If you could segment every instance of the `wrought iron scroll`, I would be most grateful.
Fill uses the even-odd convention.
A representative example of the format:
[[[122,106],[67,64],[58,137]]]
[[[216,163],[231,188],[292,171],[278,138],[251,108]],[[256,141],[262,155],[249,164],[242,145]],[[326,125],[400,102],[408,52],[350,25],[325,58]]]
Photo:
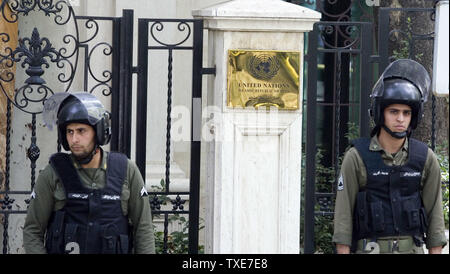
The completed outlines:
[[[30,114],[38,114],[42,112],[42,103],[55,92],[46,85],[46,81],[41,77],[50,66],[49,62],[55,63],[58,68],[63,68],[67,60],[60,54],[66,50],[62,48],[59,50],[55,49],[51,41],[47,38],[41,36],[37,28],[34,28],[30,37],[19,38],[19,45],[16,49],[6,48],[4,54],[0,54],[0,63],[6,67],[11,68],[16,64],[20,64],[22,68],[27,67],[25,71],[28,77],[22,86],[17,87],[18,83],[16,83],[17,90],[13,98],[9,98],[8,94],[2,87],[2,91],[14,105],[18,109]],[[54,16],[54,23],[58,25],[63,25],[74,19],[73,8],[65,1],[41,0],[30,0],[26,1],[12,0],[5,0],[0,7],[1,11],[1,15],[0,19],[10,23],[16,23],[20,16],[27,16],[33,12],[42,12],[47,16]],[[8,73],[6,77],[1,77],[0,82],[9,82],[16,80],[13,73]],[[8,33],[1,33],[2,40],[6,42],[10,40]],[[8,6],[11,8],[11,15],[7,16],[5,11]]]
[[[316,0],[315,4],[316,10],[322,13],[322,22],[316,23],[312,32],[308,36],[308,54],[305,59],[308,63],[307,125],[305,205],[305,253],[311,253],[315,252],[314,233],[315,216],[332,216],[333,198],[333,193],[316,192],[316,137],[315,133],[316,127],[316,106],[321,102],[316,102],[317,80],[317,53],[322,52],[335,53],[335,58],[343,58],[342,54],[348,53],[353,54],[360,54],[361,69],[360,78],[361,91],[360,100],[360,120],[360,132],[361,136],[365,136],[369,129],[369,120],[367,115],[362,115],[364,111],[367,113],[368,99],[368,92],[377,76],[372,73],[378,62],[378,72],[381,73],[386,66],[394,59],[389,48],[394,39],[402,39],[406,41],[408,54],[402,58],[416,59],[415,44],[420,41],[432,40],[434,33],[417,33],[408,28],[390,29],[390,12],[403,13],[429,12],[430,21],[434,21],[434,8],[385,8],[377,6],[369,7],[362,1],[342,1],[328,0],[320,1]],[[335,106],[334,116],[335,126],[339,129],[339,108],[345,105],[338,97],[340,93],[346,94],[340,85],[343,76],[340,70],[345,68],[345,64],[335,68],[334,79],[336,81],[333,106]],[[337,181],[340,144],[335,131],[333,149],[333,165],[335,181]],[[431,145],[434,149],[436,136],[435,116],[436,98],[432,94],[431,102],[432,112]],[[373,51],[372,44],[374,33],[371,23],[375,21],[371,14],[378,12],[378,39],[377,44],[378,50]],[[336,41],[338,37],[346,42],[336,45],[326,40],[334,35],[335,40],[330,41]],[[310,1],[298,0],[293,0],[288,2],[311,5]],[[361,15],[351,16],[355,8],[360,10]],[[350,31],[347,26],[357,26],[361,24],[362,29],[353,27]],[[350,21],[357,19],[369,23]]]
[[[93,67],[99,55],[112,59],[114,51],[113,44],[105,41],[97,41],[99,33],[109,31],[113,34],[113,39],[119,40],[119,36],[115,37],[114,29],[121,18],[109,17],[76,16],[68,0],[2,0],[0,4],[0,21],[6,24],[17,23],[20,18],[36,13],[44,14],[50,24],[52,23],[56,26],[67,26],[67,32],[61,36],[61,40],[44,37],[36,26],[30,33],[23,33],[26,37],[20,37],[16,48],[6,47],[0,54],[0,66],[10,69],[16,66],[25,70],[26,79],[21,83],[14,73],[8,72],[0,75],[0,96],[4,96],[7,100],[7,116],[5,182],[3,188],[0,188],[0,214],[3,218],[3,253],[8,253],[8,245],[9,239],[8,230],[10,214],[25,214],[27,210],[14,210],[14,205],[21,201],[16,195],[29,196],[36,182],[37,161],[41,155],[37,140],[37,117],[42,113],[43,105],[46,99],[56,92],[71,92],[77,71],[82,71],[83,80],[83,89],[89,93],[100,92],[102,96],[110,96],[118,87],[113,82],[114,60],[112,69],[106,69],[97,73]],[[13,108],[16,115],[25,114],[30,116],[31,121],[27,125],[31,133],[31,142],[25,154],[30,161],[30,190],[19,191],[11,190],[11,146],[12,116]],[[60,82],[64,90],[57,90],[49,84],[49,77]],[[0,41],[6,43],[12,39],[8,33],[0,33]],[[13,92],[5,90],[5,84],[14,81],[16,87]],[[104,30],[98,22],[103,21],[112,25],[111,30]],[[56,77],[46,72],[52,67],[57,71]],[[80,31],[86,31],[87,36],[84,40],[80,38]],[[82,49],[84,52],[84,61],[80,58]],[[29,204],[29,198],[24,198],[25,205]],[[81,62],[85,62],[83,66],[79,67]],[[57,150],[61,149],[59,144]],[[120,46],[116,43],[116,47]]]
[[[196,86],[202,76],[195,75],[197,71],[201,74],[201,61],[198,65],[197,59],[202,60],[197,57],[199,49],[201,54],[202,37],[198,37],[202,29],[202,20],[154,19],[139,19],[139,36],[138,54],[138,93],[136,147],[146,147],[147,90],[148,60],[151,51],[167,52],[167,102],[166,127],[165,176],[162,180],[162,188],[155,191],[149,192],[151,209],[153,215],[162,217],[164,221],[162,253],[170,253],[169,244],[169,224],[173,217],[189,214],[189,253],[198,253],[198,193],[199,178],[195,177],[199,171],[200,158],[196,158],[200,148],[195,142],[191,140],[191,166],[190,191],[171,191],[170,165],[171,161],[171,130],[172,122],[171,118],[173,90],[173,64],[175,51],[193,51],[194,60],[193,83],[193,94],[197,94]],[[145,151],[137,151],[136,152],[136,162],[142,174],[146,175],[146,162]],[[163,37],[167,29],[172,29],[175,24],[176,41],[167,42]],[[189,206],[185,205],[189,198]],[[195,67],[200,65],[200,69]]]
[[[342,151],[341,132],[342,121],[341,114],[344,107],[355,106],[359,103],[361,116],[367,115],[367,102],[362,99],[366,94],[367,86],[371,82],[363,83],[363,76],[360,81],[361,101],[357,102],[346,101],[341,95],[350,93],[342,83],[348,75],[343,73],[344,68],[348,65],[348,59],[359,56],[361,74],[370,73],[368,67],[362,67],[369,61],[360,59],[367,54],[367,45],[372,43],[370,37],[372,24],[364,22],[345,22],[323,21],[315,24],[313,32],[309,33],[308,38],[309,42],[307,59],[308,65],[307,139],[306,150],[305,217],[304,221],[305,239],[304,253],[313,253],[315,249],[314,238],[314,221],[317,216],[328,217],[327,221],[333,221],[330,219],[334,214],[334,204],[336,184],[338,180],[340,159]],[[333,130],[331,164],[329,168],[332,172],[326,182],[320,182],[324,189],[317,189],[316,164],[317,149],[316,138],[313,133],[316,129],[316,107],[320,106],[333,106]],[[317,54],[333,54],[333,61],[331,69],[333,73],[333,84],[328,91],[332,95],[332,102],[317,102],[317,74],[310,70],[317,70]],[[328,182],[334,182],[325,187]],[[366,121],[363,116],[361,121]],[[346,62],[342,61],[346,58]]]

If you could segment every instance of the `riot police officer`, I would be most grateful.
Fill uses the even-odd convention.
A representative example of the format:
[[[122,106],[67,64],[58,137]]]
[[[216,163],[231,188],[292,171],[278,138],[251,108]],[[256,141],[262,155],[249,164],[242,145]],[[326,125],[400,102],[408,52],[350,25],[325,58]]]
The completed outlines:
[[[442,247],[446,245],[439,164],[435,155],[425,144],[410,137],[411,133],[417,126],[423,114],[423,105],[429,94],[430,78],[424,67],[413,60],[402,59],[393,62],[386,68],[372,90],[370,115],[376,124],[369,138],[362,138],[352,141],[352,147],[345,153],[337,186],[333,241],[336,245],[337,253],[423,253],[423,242],[431,253],[441,253]]]
[[[101,146],[108,144],[111,136],[110,117],[109,113],[95,96],[88,93],[56,93],[45,101],[43,115],[45,123],[51,129],[56,122],[59,139],[65,150],[72,153],[56,153],[51,156],[48,164],[39,176],[32,193],[23,232],[24,245],[26,253],[79,253],[83,254],[104,253],[155,253],[155,247],[150,206],[142,177],[135,163],[121,153],[104,151]]]

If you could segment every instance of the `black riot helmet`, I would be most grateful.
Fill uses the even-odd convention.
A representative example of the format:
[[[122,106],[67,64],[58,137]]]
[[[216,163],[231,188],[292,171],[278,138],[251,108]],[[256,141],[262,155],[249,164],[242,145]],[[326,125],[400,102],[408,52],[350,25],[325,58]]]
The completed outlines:
[[[95,140],[96,144],[95,147],[108,144],[111,138],[110,113],[105,109],[103,105],[96,97],[88,93],[82,92],[80,93],[56,93],[45,101],[44,108],[44,120],[49,128],[56,123],[58,128],[58,137],[62,144],[64,149],[68,151],[70,149],[66,137],[66,128],[69,123],[82,123],[92,126],[96,134]]]
[[[423,115],[423,104],[427,101],[431,80],[426,70],[421,64],[409,59],[400,59],[391,63],[384,71],[374,86],[371,95],[371,106],[370,113],[376,125],[371,135],[373,136],[381,127],[385,128],[394,138],[402,138],[411,133],[411,130],[415,129]],[[412,116],[410,125],[407,131],[400,133],[391,132],[384,124],[384,109],[391,104],[404,104],[410,106],[412,110]]]

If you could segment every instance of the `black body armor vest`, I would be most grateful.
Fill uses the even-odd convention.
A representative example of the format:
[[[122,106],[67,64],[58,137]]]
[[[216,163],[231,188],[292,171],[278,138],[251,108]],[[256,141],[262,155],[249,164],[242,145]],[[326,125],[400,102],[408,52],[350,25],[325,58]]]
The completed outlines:
[[[416,239],[422,239],[427,230],[427,219],[425,210],[423,206],[420,191],[421,178],[427,155],[428,147],[424,144],[411,138],[409,140],[409,147],[408,160],[403,166],[389,166],[385,165],[381,156],[381,152],[369,150],[370,138],[363,138],[353,141],[353,145],[357,150],[362,158],[366,168],[367,176],[367,183],[365,187],[358,192],[354,212],[353,239],[357,240],[365,238],[374,239],[384,236],[403,236],[408,235],[412,236]]]
[[[46,239],[46,248],[48,253],[58,253],[105,254],[130,253],[132,240],[127,216],[124,216],[121,206],[121,195],[123,183],[127,175],[127,157],[121,153],[110,152],[106,172],[106,184],[104,188],[95,190],[85,188],[68,154],[64,153],[57,153],[51,156],[50,163],[57,173],[63,184],[66,196],[66,203],[63,209],[53,212],[48,225]]]

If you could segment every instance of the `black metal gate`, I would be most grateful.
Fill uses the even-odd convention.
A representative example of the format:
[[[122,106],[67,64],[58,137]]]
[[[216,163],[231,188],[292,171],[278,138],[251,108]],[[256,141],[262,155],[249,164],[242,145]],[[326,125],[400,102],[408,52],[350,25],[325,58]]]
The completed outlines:
[[[341,122],[341,115],[348,114],[352,108],[356,108],[355,116],[359,116],[359,124],[361,136],[368,136],[369,128],[367,107],[369,92],[371,88],[371,80],[372,71],[369,57],[372,47],[371,29],[373,24],[364,22],[321,22],[315,24],[313,32],[309,35],[308,54],[308,71],[307,116],[306,158],[305,207],[305,253],[311,253],[314,242],[314,231],[315,215],[332,216],[333,212],[329,210],[335,194],[335,185],[327,185],[338,175],[339,163],[339,158],[346,146],[342,141],[342,137],[348,130],[348,126]],[[316,160],[318,148],[316,143],[317,121],[317,108],[326,107],[332,108],[329,115],[333,135],[329,137],[328,148],[321,146],[320,151],[330,150],[332,157],[330,170],[324,182],[316,181],[317,174]],[[333,95],[329,99],[317,97],[317,57],[317,53],[324,53],[335,57],[331,61],[331,68],[336,78],[329,79]],[[349,69],[350,59],[357,59],[359,63],[361,88],[349,95],[348,88],[348,78],[344,79],[342,70]],[[327,43],[328,35],[332,35],[333,44]],[[345,35],[347,39],[337,39],[340,35]],[[315,207],[317,202],[320,207],[318,211]],[[346,88],[341,87],[346,80]],[[319,38],[323,43],[319,47]],[[350,117],[345,117],[347,122]]]
[[[304,253],[314,253],[320,243],[330,248],[320,252],[333,253],[331,241],[335,194],[340,164],[349,140],[358,137],[369,137],[370,121],[368,112],[370,91],[379,75],[390,62],[398,58],[410,58],[419,61],[415,49],[419,41],[433,41],[433,33],[419,34],[410,29],[391,29],[389,22],[392,13],[424,13],[433,21],[434,8],[385,8],[377,6],[368,7],[367,3],[373,3],[377,1],[300,1],[291,2],[303,5],[308,5],[322,13],[322,21],[315,24],[313,31],[308,34],[308,41],[305,70],[307,71],[307,78],[305,98],[306,116],[306,148],[304,175],[304,228],[303,234]],[[402,54],[392,50],[393,37],[397,34],[404,35],[406,48]],[[435,96],[433,96],[431,147],[435,148]],[[378,12],[378,24],[375,24],[376,18],[375,13]],[[322,237],[323,233],[329,236]],[[375,26],[379,27],[377,32]]]
[[[163,95],[160,91],[149,88],[148,78],[150,53],[155,51],[167,53],[167,91],[165,95],[167,95],[166,137],[165,177],[163,187],[157,191],[150,192],[152,212],[158,216],[163,215],[164,221],[164,234],[163,251],[168,250],[167,242],[169,215],[188,214],[189,234],[189,253],[198,253],[199,208],[200,168],[200,148],[201,106],[202,74],[214,74],[214,69],[204,69],[202,65],[203,43],[203,20],[191,19],[139,19],[138,34],[138,66],[135,70],[138,74],[137,115],[136,147],[146,147],[147,141],[147,123],[148,97],[152,100]],[[175,191],[170,191],[171,181],[170,175],[171,153],[171,123],[174,74],[173,75],[174,54],[178,51],[192,51],[192,86],[191,91],[192,95],[190,125],[191,123],[190,154],[190,179],[189,192]],[[165,42],[156,34],[163,31],[169,25],[174,25],[181,36],[177,42]],[[136,150],[136,162],[142,174],[146,174],[146,150]],[[160,207],[170,195],[172,208]],[[185,209],[185,202],[180,195],[189,195],[189,210]]]
[[[54,26],[35,28],[32,33],[21,33],[17,47],[6,46],[0,53],[0,68],[7,68],[7,72],[0,74],[0,97],[6,98],[5,157],[3,161],[4,169],[0,171],[0,219],[2,226],[2,250],[3,254],[19,252],[8,249],[10,239],[21,232],[21,230],[11,232],[9,221],[12,216],[25,216],[30,194],[36,179],[37,162],[41,154],[37,138],[39,126],[39,117],[42,112],[43,102],[55,92],[70,92],[78,88],[94,94],[98,97],[111,97],[112,131],[111,150],[122,152],[131,157],[132,115],[132,74],[137,72],[138,78],[136,145],[136,162],[145,181],[145,149],[138,149],[146,146],[147,85],[148,49],[167,49],[171,59],[173,50],[191,50],[193,54],[192,114],[191,129],[191,154],[190,191],[185,193],[173,193],[169,191],[170,179],[169,166],[167,168],[164,191],[150,193],[152,212],[154,216],[163,214],[165,218],[161,252],[168,253],[169,230],[168,232],[169,215],[182,214],[189,214],[189,235],[181,231],[181,237],[188,247],[189,253],[198,253],[199,206],[200,141],[192,127],[201,123],[201,74],[214,72],[202,68],[203,23],[199,20],[177,20],[181,29],[188,29],[189,37],[193,31],[193,45],[187,46],[162,44],[157,48],[148,47],[149,21],[161,32],[164,23],[171,20],[143,19],[139,20],[139,63],[137,67],[133,67],[133,10],[124,10],[122,17],[77,16],[68,1],[16,0],[2,0],[0,4],[0,23],[13,25],[33,12],[45,15],[45,20],[54,25],[64,27],[60,41],[52,41],[40,35],[45,31],[53,30]],[[24,158],[30,168],[29,173],[29,185],[20,189],[14,187],[16,182],[12,175],[12,154],[21,154],[12,145],[13,138],[21,138],[15,135],[12,128],[13,120],[19,117],[24,120],[29,120],[30,144],[26,150]],[[168,80],[167,152],[170,156],[170,125],[172,65],[169,59]],[[110,67],[95,72],[96,55],[110,61]],[[0,41],[5,44],[13,41],[8,33],[0,31]],[[184,209],[180,195],[187,195],[189,200],[189,209]],[[112,41],[101,41],[99,37],[101,33],[111,33]],[[174,210],[161,210],[161,205],[171,201]],[[12,71],[20,64],[26,71],[20,75]],[[16,82],[13,88],[6,89],[7,84]],[[50,81],[57,82],[57,87],[47,85]],[[61,146],[55,144],[55,152],[61,150]],[[23,76],[27,79],[22,83],[19,76]],[[166,164],[171,165],[169,155]]]

